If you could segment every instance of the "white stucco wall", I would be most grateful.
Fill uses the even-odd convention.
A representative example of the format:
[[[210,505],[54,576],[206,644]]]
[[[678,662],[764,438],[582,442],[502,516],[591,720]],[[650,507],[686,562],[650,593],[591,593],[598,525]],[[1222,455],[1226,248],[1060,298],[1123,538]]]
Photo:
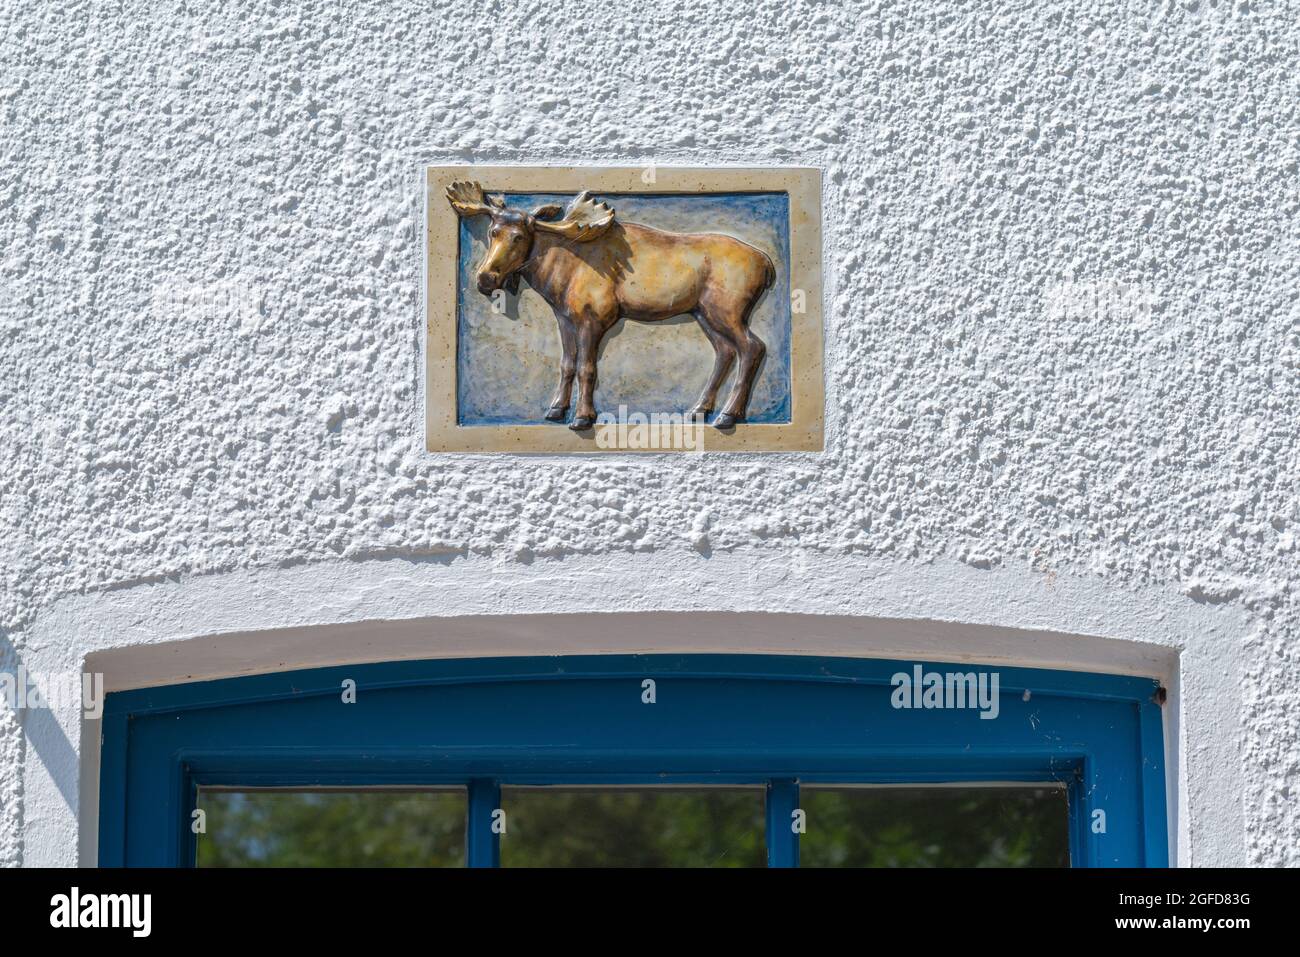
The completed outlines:
[[[166,655],[217,674],[280,664],[281,645],[256,631],[354,623],[362,658],[370,620],[422,622],[398,641],[403,654],[473,648],[472,616],[715,610],[849,616],[844,632],[763,638],[788,650],[903,653],[939,639],[956,655],[1170,674],[1172,807],[1179,864],[1300,864],[1300,550],[1300,349],[1296,11],[1293,4],[1029,2],[583,4],[227,4],[197,13],[148,4],[35,3],[10,10],[0,43],[0,670],[80,669],[90,653],[164,673]],[[825,168],[826,449],[823,454],[601,458],[429,456],[421,451],[420,378],[421,166],[455,161],[632,164],[808,164]],[[95,744],[70,713],[13,715],[0,705],[0,864],[74,863],[91,838],[82,779]],[[532,617],[520,633],[484,637],[484,649],[570,646]],[[305,630],[290,643],[293,661],[347,654],[334,632]],[[684,640],[648,621],[610,646],[676,649]],[[683,643],[696,648],[744,639],[722,628]]]

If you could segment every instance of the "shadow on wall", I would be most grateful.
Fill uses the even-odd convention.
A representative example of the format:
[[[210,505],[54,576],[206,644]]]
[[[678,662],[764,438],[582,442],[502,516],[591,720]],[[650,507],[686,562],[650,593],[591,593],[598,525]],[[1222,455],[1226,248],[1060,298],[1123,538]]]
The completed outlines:
[[[78,753],[57,720],[53,710],[42,706],[14,708],[7,699],[3,706],[11,711],[28,745],[34,749],[42,765],[46,767],[69,809],[76,815],[78,809],[77,785],[79,766]],[[8,631],[0,631],[0,674],[12,676],[15,683],[29,672],[12,640]]]

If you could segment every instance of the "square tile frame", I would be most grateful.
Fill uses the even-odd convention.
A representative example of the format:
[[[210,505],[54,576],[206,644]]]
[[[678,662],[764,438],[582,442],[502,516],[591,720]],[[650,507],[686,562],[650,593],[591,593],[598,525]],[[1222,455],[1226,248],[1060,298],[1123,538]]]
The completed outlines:
[[[425,404],[426,451],[432,452],[505,453],[610,453],[688,451],[669,447],[673,428],[692,430],[699,441],[679,443],[704,451],[819,451],[823,449],[824,389],[823,385],[821,170],[807,167],[731,168],[654,167],[653,183],[642,181],[648,167],[573,167],[457,165],[428,167],[426,181],[426,271]],[[805,291],[805,312],[791,315],[791,422],[741,424],[728,434],[707,426],[647,426],[663,432],[649,449],[601,448],[595,438],[601,427],[578,434],[559,424],[462,426],[457,423],[457,271],[459,221],[443,194],[450,182],[469,179],[479,181],[488,193],[575,193],[588,188],[600,198],[611,195],[617,210],[617,193],[663,194],[781,192],[789,194],[790,289]]]

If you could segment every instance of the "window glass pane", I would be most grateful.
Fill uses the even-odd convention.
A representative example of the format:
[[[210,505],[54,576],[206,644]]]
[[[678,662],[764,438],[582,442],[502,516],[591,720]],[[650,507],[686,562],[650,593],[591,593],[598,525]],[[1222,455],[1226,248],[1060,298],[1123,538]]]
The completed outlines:
[[[464,791],[415,792],[386,790],[332,791],[249,790],[245,791],[200,791],[197,806],[206,812],[206,833],[197,835],[197,865],[201,867],[433,867],[464,866],[467,797]]]
[[[763,867],[766,862],[763,790],[759,789],[590,789],[504,788],[502,799],[507,825],[500,844],[503,867]]]
[[[1070,865],[1067,798],[1065,788],[1035,787],[917,788],[820,788],[804,785],[800,791],[800,804],[806,814],[806,833],[800,837],[800,865],[808,867],[1064,867]]]

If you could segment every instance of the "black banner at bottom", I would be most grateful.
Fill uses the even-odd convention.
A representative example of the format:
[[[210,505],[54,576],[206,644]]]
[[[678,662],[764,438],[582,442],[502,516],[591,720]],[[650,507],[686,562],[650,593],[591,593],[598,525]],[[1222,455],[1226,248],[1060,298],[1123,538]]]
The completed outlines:
[[[936,870],[645,871],[449,870],[264,870],[220,871],[0,870],[7,929],[18,935],[95,937],[105,941],[288,942],[336,947],[351,942],[374,945],[377,933],[428,933],[435,930],[490,934],[494,943],[515,934],[574,935],[575,941],[598,931],[632,934],[710,931],[739,938],[782,931],[841,930],[883,936],[920,934],[928,941],[965,940],[1040,929],[1076,939],[1078,935],[1152,936],[1198,934],[1227,942],[1243,932],[1289,929],[1295,918],[1281,913],[1291,898],[1292,872],[1255,870],[1082,871]]]

